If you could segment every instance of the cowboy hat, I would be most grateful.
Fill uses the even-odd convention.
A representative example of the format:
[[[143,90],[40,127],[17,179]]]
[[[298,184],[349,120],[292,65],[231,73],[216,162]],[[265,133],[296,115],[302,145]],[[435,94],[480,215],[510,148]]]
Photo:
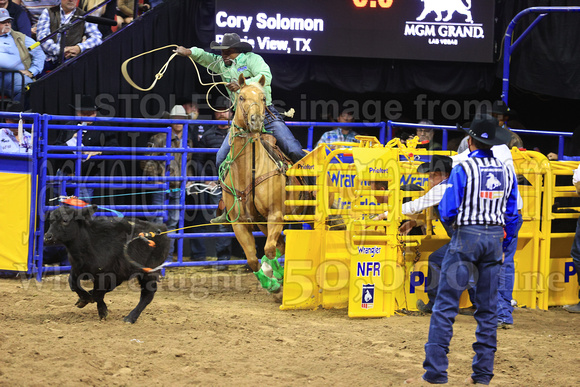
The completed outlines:
[[[210,48],[214,50],[226,50],[232,48],[238,49],[242,52],[251,52],[253,49],[251,45],[247,42],[242,41],[238,34],[234,33],[225,33],[221,43],[215,41],[211,41]]]
[[[78,105],[76,106],[69,104],[69,106],[73,109],[77,111],[97,111],[101,109],[95,105],[93,96],[87,95],[81,95],[80,101]],[[75,102],[77,101],[75,98]]]
[[[229,98],[222,96],[218,96],[213,106],[214,108],[219,109],[228,109],[232,106],[231,101]]]
[[[185,108],[181,105],[175,105],[171,110],[170,112],[164,112],[162,116],[162,118],[169,119],[193,119],[193,114],[187,114]]]
[[[447,156],[441,155],[433,155],[431,161],[423,163],[418,167],[417,171],[418,173],[439,172],[447,174],[450,174],[453,166],[453,162],[451,158]]]
[[[462,129],[471,137],[484,144],[491,145],[500,145],[509,143],[511,136],[511,132],[507,129],[500,127],[497,119],[487,114],[478,114],[467,129],[458,125],[458,128]]]
[[[493,102],[491,112],[493,114],[509,115],[510,110],[503,100],[496,100],[498,101]]]
[[[31,113],[32,111],[31,109],[25,110],[24,111],[24,106],[18,101],[14,101],[8,105],[7,106],[5,110],[6,112],[21,113]]]

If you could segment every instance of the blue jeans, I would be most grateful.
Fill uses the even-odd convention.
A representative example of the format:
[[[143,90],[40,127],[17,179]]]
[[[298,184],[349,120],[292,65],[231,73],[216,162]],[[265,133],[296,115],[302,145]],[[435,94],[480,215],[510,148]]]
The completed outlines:
[[[19,101],[24,104],[21,94],[25,86],[32,82],[32,79],[26,76],[22,77],[20,73],[16,73],[2,72],[3,80],[2,87],[3,85],[3,92],[10,95],[11,93],[12,100]],[[14,77],[14,82],[12,82],[12,77]]]
[[[441,384],[449,381],[447,376],[449,344],[453,334],[452,327],[459,310],[459,298],[469,283],[470,276],[474,277],[476,284],[475,300],[477,307],[474,316],[477,322],[476,339],[473,348],[476,354],[472,364],[473,373],[471,377],[476,383],[487,384],[492,379],[494,359],[497,343],[497,307],[498,277],[502,255],[503,228],[499,226],[460,226],[453,235],[442,264],[441,277],[437,295],[430,322],[428,341],[425,346],[426,357],[423,366],[426,371],[422,378],[429,382]]]
[[[305,154],[299,141],[294,136],[290,130],[286,125],[282,117],[272,104],[268,108],[272,113],[266,111],[266,115],[264,123],[265,130],[270,132],[277,139],[277,145],[290,159],[294,163],[303,158]],[[229,140],[229,136],[224,139],[224,140],[216,156],[216,165],[219,171],[220,166],[226,158],[230,150]]]
[[[428,259],[428,274],[425,283],[425,289],[431,306],[434,305],[440,280],[441,268],[443,260],[449,248],[449,242],[432,253]],[[471,302],[475,307],[475,290],[473,280],[471,277],[467,288]]]
[[[425,289],[429,299],[429,303],[432,305],[435,303],[439,282],[441,272],[441,268],[444,257],[447,252],[449,246],[449,242],[432,253],[431,254],[428,259],[428,274],[425,283]]]
[[[168,205],[179,205],[180,201],[180,192],[172,192],[168,193],[160,192],[155,192],[151,194],[152,196],[152,205],[165,205],[165,196],[163,195],[168,195]],[[165,223],[168,229],[169,230],[173,230],[177,227],[179,220],[179,209],[171,209],[167,211],[167,215],[168,219]],[[171,238],[170,248],[169,252],[168,259],[172,259],[174,250],[174,244],[175,240]],[[159,224],[163,223],[163,216],[159,216],[155,218],[154,222]]]
[[[515,273],[514,258],[517,248],[517,234],[518,234],[523,222],[522,216],[518,214],[518,223],[515,236],[509,244],[504,256],[504,261],[500,269],[498,295],[498,322],[513,324],[513,316],[512,318],[513,306],[510,304],[513,297],[513,290]]]

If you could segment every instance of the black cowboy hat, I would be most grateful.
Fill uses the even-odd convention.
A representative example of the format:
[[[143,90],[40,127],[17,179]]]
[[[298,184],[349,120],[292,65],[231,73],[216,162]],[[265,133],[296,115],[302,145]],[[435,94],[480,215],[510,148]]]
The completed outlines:
[[[423,163],[418,167],[417,171],[418,173],[439,172],[447,174],[450,174],[453,167],[453,161],[450,157],[442,155],[433,155],[431,161]]]
[[[237,33],[225,33],[221,43],[215,41],[211,41],[210,48],[214,50],[226,50],[232,48],[238,49],[242,52],[251,52],[254,48],[247,42],[243,42]]]
[[[28,110],[24,110],[24,106],[18,101],[14,101],[8,105],[7,106],[5,110],[6,112],[21,113],[30,113],[33,111],[29,109]]]
[[[101,109],[95,105],[93,96],[87,95],[82,95],[80,99],[80,102],[78,106],[75,106],[71,104],[68,105],[73,109],[77,111],[97,111]]]
[[[507,144],[511,139],[511,132],[507,129],[500,127],[497,119],[487,114],[478,114],[471,123],[469,128],[464,128],[458,125],[458,128],[462,129],[471,137],[484,144],[491,145],[496,145]]]
[[[491,112],[493,114],[509,115],[510,110],[503,100],[496,100],[498,101],[493,102]]]
[[[218,96],[220,97],[217,97],[213,107],[217,109],[228,109],[232,106],[231,101],[229,98],[222,96]]]

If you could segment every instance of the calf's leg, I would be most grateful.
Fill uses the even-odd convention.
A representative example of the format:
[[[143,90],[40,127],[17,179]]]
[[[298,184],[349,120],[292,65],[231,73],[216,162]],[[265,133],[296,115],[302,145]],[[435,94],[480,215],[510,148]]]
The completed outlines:
[[[81,287],[80,282],[81,279],[78,274],[72,272],[69,276],[69,285],[70,289],[78,294],[79,298],[75,304],[79,308],[83,308],[89,303],[94,302],[91,292],[87,292],[86,290]]]
[[[141,286],[141,291],[140,300],[137,306],[123,319],[124,321],[132,324],[136,322],[142,312],[146,307],[153,300],[155,292],[157,291],[157,276],[153,275],[143,275],[138,278],[139,282]]]
[[[104,297],[107,292],[107,291],[100,290],[94,289],[93,292],[93,297],[97,304],[97,309],[100,320],[106,320],[106,319],[108,315],[108,309],[106,304],[104,301]]]

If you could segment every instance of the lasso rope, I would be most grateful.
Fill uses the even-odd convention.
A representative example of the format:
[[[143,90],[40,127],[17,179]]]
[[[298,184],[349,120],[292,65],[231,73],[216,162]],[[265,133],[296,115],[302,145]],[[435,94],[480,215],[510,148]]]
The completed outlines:
[[[168,48],[175,48],[180,47],[175,44],[171,44],[148,51],[132,57],[123,62],[121,69],[122,75],[129,84],[138,90],[143,91],[149,91],[153,89],[158,81],[163,77],[168,68],[169,63],[179,54],[173,53],[166,62],[160,69],[155,76],[155,78],[151,85],[147,88],[143,88],[136,84],[131,78],[128,73],[127,67],[129,63],[135,59],[148,54]],[[217,88],[218,85],[226,85],[229,83],[224,81],[218,82],[204,83],[201,79],[200,73],[196,63],[190,56],[188,56],[196,71],[199,81],[202,86],[212,86],[207,90],[206,97],[206,102],[211,109],[217,112],[226,112],[231,109],[219,110],[214,108],[209,101],[209,92],[215,87],[221,95],[232,100],[228,97]],[[232,107],[235,106],[235,101],[232,101]],[[209,73],[213,76],[221,74],[215,74]],[[208,67],[208,73],[209,71],[209,65]]]

